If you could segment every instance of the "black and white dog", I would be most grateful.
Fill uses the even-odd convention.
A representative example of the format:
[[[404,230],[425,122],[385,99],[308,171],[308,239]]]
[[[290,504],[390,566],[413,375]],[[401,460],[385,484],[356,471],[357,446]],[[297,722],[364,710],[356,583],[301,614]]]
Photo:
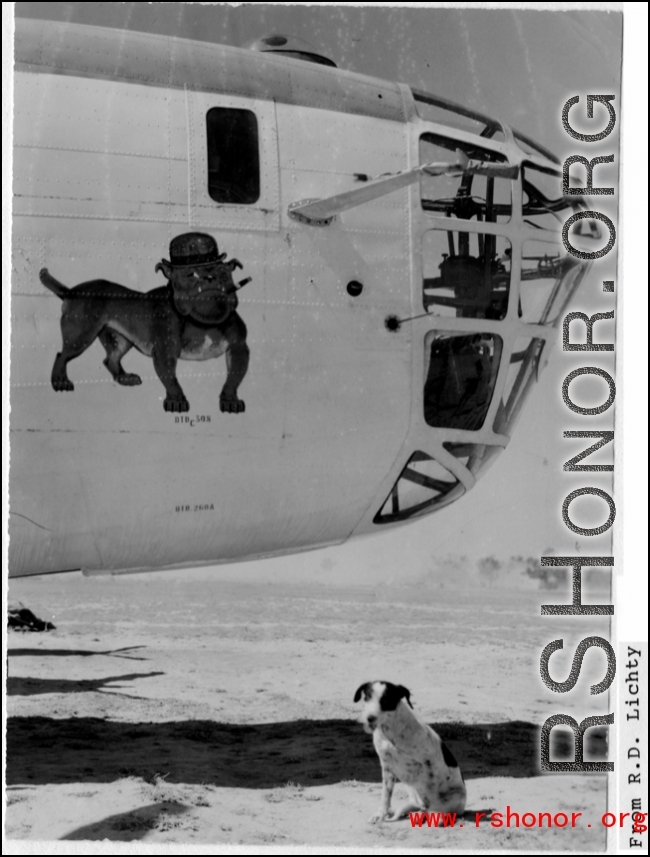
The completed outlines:
[[[465,810],[466,788],[458,763],[449,749],[435,732],[414,713],[410,700],[410,691],[404,687],[387,682],[375,681],[362,684],[355,693],[354,702],[358,702],[363,695],[365,704],[361,717],[365,730],[373,735],[373,742],[381,763],[383,787],[380,810],[370,821],[395,821],[413,811],[454,812],[461,815]],[[390,810],[392,793],[397,779],[409,788],[411,799],[398,809]]]

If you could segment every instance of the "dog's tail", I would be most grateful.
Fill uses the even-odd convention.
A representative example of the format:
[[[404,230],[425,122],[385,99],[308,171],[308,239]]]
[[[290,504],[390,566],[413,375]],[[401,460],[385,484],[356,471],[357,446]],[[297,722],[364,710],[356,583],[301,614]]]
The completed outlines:
[[[49,272],[46,267],[39,272],[39,277],[43,285],[50,290],[62,300],[66,298],[70,293],[71,289],[67,287],[54,278]]]

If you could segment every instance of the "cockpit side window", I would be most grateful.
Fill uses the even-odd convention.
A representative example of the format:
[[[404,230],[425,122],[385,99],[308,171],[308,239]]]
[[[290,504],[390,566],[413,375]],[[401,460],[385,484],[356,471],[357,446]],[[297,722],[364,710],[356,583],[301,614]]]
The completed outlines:
[[[260,196],[260,162],[257,118],[251,110],[220,107],[216,107],[209,109],[206,115],[208,172],[208,192],[211,198],[217,202],[244,205],[249,205],[258,201]]]
[[[432,175],[424,172],[420,180],[421,203],[423,210],[437,216],[430,219],[431,227],[423,235],[422,255],[424,272],[423,301],[425,309],[432,314],[498,320],[504,318],[508,310],[511,270],[511,246],[508,240],[483,229],[480,224],[500,224],[510,222],[512,215],[512,182],[509,178],[458,170],[451,174]],[[495,164],[508,162],[505,155],[483,146],[429,132],[419,136],[419,164],[456,164],[460,157],[458,150],[469,160]],[[463,221],[474,223],[471,229],[463,229]]]
[[[503,319],[507,313],[511,278],[511,244],[506,238],[491,234],[434,229],[425,232],[422,240],[423,280],[423,302],[426,310],[434,315],[466,318]],[[450,225],[460,226],[457,221],[450,221]]]
[[[446,217],[492,223],[503,223],[511,220],[512,206],[511,182],[507,179],[466,173],[461,175],[422,175],[420,183],[422,208],[426,211]],[[457,159],[456,150],[460,149],[470,160],[498,163],[504,163],[508,160],[503,155],[483,147],[433,133],[426,133],[420,136],[419,149],[419,165],[434,163],[454,163]]]

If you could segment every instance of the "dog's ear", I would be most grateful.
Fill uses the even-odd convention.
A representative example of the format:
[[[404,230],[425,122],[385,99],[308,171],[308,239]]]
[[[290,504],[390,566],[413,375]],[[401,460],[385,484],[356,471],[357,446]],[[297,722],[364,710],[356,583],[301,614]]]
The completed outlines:
[[[155,265],[155,273],[162,271],[165,277],[170,281],[172,274],[172,267],[170,262],[164,259],[163,259]]]
[[[410,691],[406,687],[399,685],[398,688],[401,694],[401,698],[404,698],[409,706],[409,707],[413,708],[413,707],[410,701]]]
[[[359,686],[359,687],[355,693],[354,700],[352,700],[356,703],[361,700],[362,693],[367,700],[370,694],[370,683],[367,682]]]
[[[411,708],[410,699],[410,691],[405,687],[401,685],[395,685],[386,681],[385,688],[380,701],[380,706],[383,711],[395,711],[401,699],[405,699]]]

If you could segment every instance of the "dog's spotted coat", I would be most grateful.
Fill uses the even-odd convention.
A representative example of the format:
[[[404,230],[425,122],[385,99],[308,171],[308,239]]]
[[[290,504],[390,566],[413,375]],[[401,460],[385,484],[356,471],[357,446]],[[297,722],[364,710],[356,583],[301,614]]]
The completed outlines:
[[[449,749],[435,732],[415,714],[410,702],[410,692],[405,687],[387,682],[375,681],[362,684],[355,693],[354,702],[364,699],[365,704],[361,717],[365,730],[373,734],[373,742],[381,763],[382,771],[382,797],[378,813],[371,818],[373,822],[382,820],[395,821],[413,811],[452,812],[461,814],[465,811],[466,788],[458,763]],[[396,780],[403,782],[410,792],[410,800],[398,809],[391,810],[390,805]]]

